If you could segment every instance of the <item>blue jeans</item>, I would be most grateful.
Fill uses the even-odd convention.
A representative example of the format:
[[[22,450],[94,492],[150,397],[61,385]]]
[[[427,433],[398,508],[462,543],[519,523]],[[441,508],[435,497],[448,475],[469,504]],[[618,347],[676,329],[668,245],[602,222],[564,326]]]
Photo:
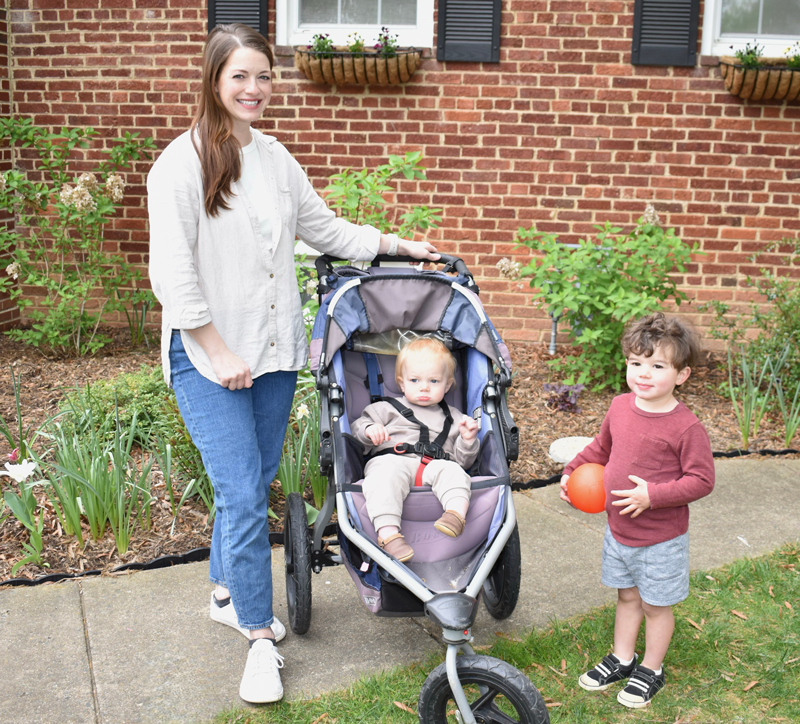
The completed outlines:
[[[231,391],[203,377],[194,367],[186,354],[179,332],[172,333],[170,352],[171,378],[180,411],[193,441],[201,453],[204,466],[213,484],[217,511],[213,529],[210,559],[210,581],[229,589],[240,627],[251,630],[269,627],[273,621],[271,555],[268,524],[269,487],[277,471],[296,384],[297,373],[285,371],[264,374],[254,379],[252,388]]]

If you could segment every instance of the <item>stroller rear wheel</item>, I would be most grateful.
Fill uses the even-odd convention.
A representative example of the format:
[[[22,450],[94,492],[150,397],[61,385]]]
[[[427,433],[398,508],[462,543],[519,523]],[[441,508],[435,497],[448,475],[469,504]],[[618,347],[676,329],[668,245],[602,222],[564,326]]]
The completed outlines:
[[[548,724],[549,716],[544,700],[538,691],[523,673],[504,661],[489,656],[464,655],[458,657],[456,661],[459,680],[463,687],[476,721],[480,724]],[[441,663],[427,678],[420,693],[418,708],[420,724],[447,724],[458,721],[454,713],[458,709],[453,697],[446,671],[446,663]]]
[[[518,601],[521,579],[521,550],[518,526],[515,526],[514,530],[486,580],[482,588],[484,604],[492,617],[498,620],[504,620],[512,614]]]
[[[305,503],[302,496],[297,492],[287,495],[284,522],[284,549],[286,576],[286,588],[289,622],[293,633],[305,634],[310,627],[312,597],[310,544]]]

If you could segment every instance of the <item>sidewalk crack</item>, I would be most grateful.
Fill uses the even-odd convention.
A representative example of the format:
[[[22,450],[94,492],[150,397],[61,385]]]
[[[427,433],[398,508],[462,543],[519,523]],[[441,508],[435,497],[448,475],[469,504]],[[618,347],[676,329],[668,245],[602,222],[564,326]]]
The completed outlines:
[[[84,590],[81,581],[78,581],[79,598],[84,634],[85,645],[89,671],[95,724],[100,724],[100,712],[96,681],[95,679],[90,641],[84,599]]]

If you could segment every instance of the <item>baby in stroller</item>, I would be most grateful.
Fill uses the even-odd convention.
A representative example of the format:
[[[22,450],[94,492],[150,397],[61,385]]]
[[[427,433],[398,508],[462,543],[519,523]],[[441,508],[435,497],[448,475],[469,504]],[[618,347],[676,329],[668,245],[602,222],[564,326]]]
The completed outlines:
[[[369,454],[363,486],[367,512],[378,536],[379,545],[397,560],[404,562],[410,561],[415,553],[400,531],[403,503],[413,486],[429,485],[445,511],[433,527],[451,537],[458,537],[464,529],[471,491],[470,477],[466,471],[476,459],[480,449],[477,422],[446,403],[443,398],[455,381],[455,359],[443,343],[433,337],[422,337],[406,345],[397,357],[396,380],[404,396],[399,400],[388,398],[367,406],[352,427],[352,432]]]

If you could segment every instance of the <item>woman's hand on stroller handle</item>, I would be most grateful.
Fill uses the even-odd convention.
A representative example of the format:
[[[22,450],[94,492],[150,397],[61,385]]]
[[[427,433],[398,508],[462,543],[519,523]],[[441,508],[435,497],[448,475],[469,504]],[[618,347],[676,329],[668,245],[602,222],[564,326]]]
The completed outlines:
[[[424,261],[437,261],[439,257],[434,246],[428,242],[422,241],[418,242],[400,238],[396,254],[398,256],[405,256]],[[391,242],[388,234],[382,234],[378,254],[383,255],[389,251]]]

